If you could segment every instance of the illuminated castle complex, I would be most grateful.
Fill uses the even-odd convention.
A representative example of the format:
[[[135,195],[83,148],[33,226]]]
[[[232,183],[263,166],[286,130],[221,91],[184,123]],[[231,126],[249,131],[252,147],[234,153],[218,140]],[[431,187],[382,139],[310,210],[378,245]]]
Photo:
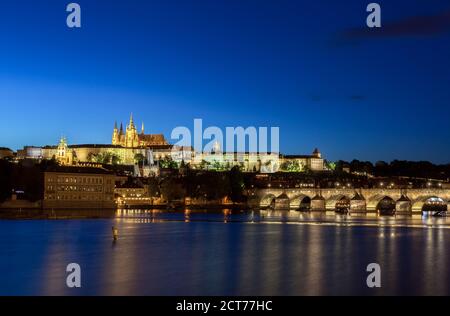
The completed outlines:
[[[40,147],[34,146],[26,146],[17,152],[17,158],[22,159],[55,159],[62,165],[83,165],[87,163],[94,163],[128,165],[134,165],[146,163],[149,167],[158,166],[160,161],[171,160],[177,163],[185,162],[195,169],[221,170],[240,165],[243,171],[252,172],[272,173],[281,170],[292,172],[301,172],[306,170],[319,171],[324,170],[324,160],[317,149],[310,155],[288,155],[252,152],[222,152],[217,141],[212,150],[207,152],[197,152],[190,146],[182,146],[169,144],[163,134],[144,134],[144,123],[139,133],[131,115],[128,125],[123,130],[123,124],[118,128],[116,121],[112,135],[112,144],[88,144],[68,145],[66,138],[62,137],[58,145],[53,145]]]
[[[124,147],[130,148],[147,147],[165,145],[169,145],[165,139],[163,134],[144,134],[144,124],[142,123],[141,131],[139,134],[136,128],[134,123],[132,114],[131,114],[129,123],[126,127],[125,134],[123,128],[122,122],[119,130],[117,126],[117,121],[115,124],[112,137],[112,145],[118,145]]]

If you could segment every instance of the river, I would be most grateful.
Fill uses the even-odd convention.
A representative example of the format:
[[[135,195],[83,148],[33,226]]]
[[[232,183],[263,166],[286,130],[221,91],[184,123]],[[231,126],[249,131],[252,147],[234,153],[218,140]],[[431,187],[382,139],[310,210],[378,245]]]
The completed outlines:
[[[0,295],[397,295],[450,295],[450,218],[406,218],[301,214],[297,212],[202,212],[130,211],[119,211],[108,218],[83,219],[21,220],[0,220]],[[66,265],[77,262],[81,268],[81,288],[67,288],[66,283]],[[369,263],[378,263],[381,268],[381,288],[369,288],[366,284],[367,273],[366,268]],[[114,243],[111,231],[112,225],[119,229],[119,238]]]

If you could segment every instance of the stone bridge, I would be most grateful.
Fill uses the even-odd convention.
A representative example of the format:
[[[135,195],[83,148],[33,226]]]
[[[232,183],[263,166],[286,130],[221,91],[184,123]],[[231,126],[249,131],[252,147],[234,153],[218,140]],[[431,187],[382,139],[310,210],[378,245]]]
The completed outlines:
[[[397,214],[411,215],[429,211],[445,211],[450,208],[450,189],[337,189],[291,188],[293,189],[273,188],[255,189],[249,191],[249,204],[255,208],[267,208],[297,210],[326,211],[335,211],[340,209],[345,209],[351,213],[379,213],[385,211]]]

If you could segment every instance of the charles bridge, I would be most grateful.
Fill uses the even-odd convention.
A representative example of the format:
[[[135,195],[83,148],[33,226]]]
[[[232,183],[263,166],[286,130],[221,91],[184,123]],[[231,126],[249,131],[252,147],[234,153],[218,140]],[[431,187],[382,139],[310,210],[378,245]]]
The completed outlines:
[[[385,188],[365,189],[336,188],[330,189],[298,188],[287,189],[283,188],[267,188],[263,189],[253,189],[248,192],[250,206],[257,208],[265,208],[299,210],[324,211],[334,211],[344,208],[350,213],[377,213],[382,210],[389,211],[396,214],[415,215],[431,210],[445,211],[450,208],[450,189],[439,188],[421,189],[389,189]]]

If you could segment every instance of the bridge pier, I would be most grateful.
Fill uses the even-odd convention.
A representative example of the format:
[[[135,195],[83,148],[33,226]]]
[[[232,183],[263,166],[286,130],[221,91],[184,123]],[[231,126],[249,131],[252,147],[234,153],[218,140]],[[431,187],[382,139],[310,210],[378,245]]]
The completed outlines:
[[[363,214],[367,213],[367,204],[365,199],[361,194],[357,193],[355,193],[354,197],[351,198],[350,202],[349,213],[352,214]]]
[[[351,214],[355,214],[355,213],[359,214],[363,214],[367,213],[367,210],[364,202],[364,204],[360,203],[362,204],[351,203],[350,206],[349,213]]]
[[[404,195],[402,195],[396,202],[396,215],[412,215],[412,203],[410,199]]]
[[[290,210],[290,200],[288,196],[284,193],[283,193],[275,199],[275,205],[274,203],[275,210]]]
[[[323,197],[319,196],[316,196],[311,199],[311,211],[321,211],[325,212],[326,210],[326,205],[325,200]]]
[[[248,197],[247,204],[249,208],[261,208],[260,201],[257,196],[254,195],[250,195],[252,196]]]

